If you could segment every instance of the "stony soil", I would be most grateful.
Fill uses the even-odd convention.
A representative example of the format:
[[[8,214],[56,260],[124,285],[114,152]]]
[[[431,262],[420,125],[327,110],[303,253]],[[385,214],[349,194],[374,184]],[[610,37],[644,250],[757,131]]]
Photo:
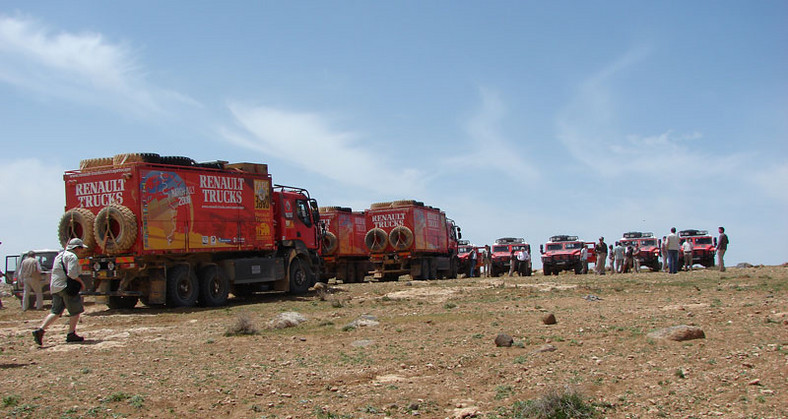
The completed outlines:
[[[217,309],[151,309],[139,305],[134,310],[114,311],[89,300],[78,331],[88,339],[82,344],[65,344],[66,318],[49,329],[42,348],[34,344],[31,333],[46,313],[20,311],[14,297],[4,296],[5,309],[0,312],[0,378],[3,396],[0,414],[5,417],[164,417],[302,418],[447,417],[513,418],[512,409],[517,401],[538,400],[552,390],[575,389],[605,418],[687,417],[780,418],[788,416],[788,267],[756,267],[719,272],[702,270],[674,275],[655,273],[597,276],[566,273],[548,277],[464,279],[330,285],[327,293],[314,291],[298,297],[267,293]],[[706,338],[680,342],[648,337],[651,331],[678,325],[700,326]],[[294,327],[275,329],[268,324],[283,312],[297,312],[307,320]],[[226,336],[226,331],[241,328],[244,319],[258,334]],[[514,346],[497,348],[494,341],[501,332],[512,336]],[[541,319],[551,312],[558,322],[548,326]]]

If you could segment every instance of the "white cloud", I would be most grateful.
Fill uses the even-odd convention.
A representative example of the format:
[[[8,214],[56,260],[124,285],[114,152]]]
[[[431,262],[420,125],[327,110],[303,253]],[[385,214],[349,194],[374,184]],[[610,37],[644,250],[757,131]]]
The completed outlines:
[[[253,107],[232,103],[229,108],[241,132],[226,128],[220,129],[220,134],[233,143],[286,161],[293,165],[349,186],[357,186],[373,191],[385,191],[391,195],[409,196],[422,194],[424,188],[425,174],[409,166],[407,161],[394,161],[394,157],[383,147],[378,150],[364,147],[356,133],[335,129],[329,117],[316,113],[297,112],[266,107]]]
[[[749,176],[746,171],[742,174],[750,183],[764,194],[776,200],[784,205],[788,205],[788,164],[783,164],[775,166],[755,170]]]
[[[12,254],[36,248],[55,248],[59,246],[57,238],[57,227],[65,205],[63,177],[64,169],[53,164],[36,159],[0,160],[0,195],[4,198],[3,205],[0,205],[0,218],[3,222],[0,238],[2,254]]]
[[[138,116],[166,113],[170,105],[177,104],[197,105],[195,101],[179,93],[158,88],[149,84],[132,50],[127,45],[112,43],[98,33],[55,33],[44,25],[32,19],[0,15],[0,81],[10,84],[20,89],[33,92],[42,97],[55,97],[59,99],[98,106],[107,106],[123,112],[130,112]]]
[[[499,170],[516,181],[523,182],[527,179],[529,183],[539,178],[539,172],[526,158],[514,152],[515,148],[515,143],[500,132],[500,127],[506,116],[507,109],[499,94],[493,90],[485,88],[480,88],[481,108],[467,122],[465,129],[470,139],[467,149],[468,153],[456,156],[448,160],[447,165],[451,167],[461,167],[465,170],[472,169]],[[517,149],[521,148],[523,144],[519,144]]]

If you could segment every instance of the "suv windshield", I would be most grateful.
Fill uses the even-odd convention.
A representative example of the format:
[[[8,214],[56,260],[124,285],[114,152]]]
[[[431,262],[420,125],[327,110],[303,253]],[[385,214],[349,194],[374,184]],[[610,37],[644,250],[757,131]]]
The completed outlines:
[[[657,246],[657,242],[656,239],[649,239],[647,240],[642,240],[641,242],[641,246]]]
[[[554,243],[556,244],[547,244],[546,248],[549,251],[561,250],[563,247],[563,245],[559,243]]]
[[[698,238],[695,240],[695,244],[712,244],[712,239],[709,237],[705,237],[703,238]]]
[[[565,248],[568,249],[579,249],[583,247],[583,244],[578,242],[573,242],[575,243],[566,243]]]
[[[509,252],[509,247],[505,245],[501,246],[493,246],[492,251],[493,252],[495,253],[500,252]]]

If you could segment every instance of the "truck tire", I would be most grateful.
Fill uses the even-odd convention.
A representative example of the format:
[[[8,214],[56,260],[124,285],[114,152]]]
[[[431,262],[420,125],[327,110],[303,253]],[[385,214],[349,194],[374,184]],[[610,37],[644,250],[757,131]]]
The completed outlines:
[[[197,279],[189,265],[181,264],[168,269],[167,278],[167,293],[166,298],[168,307],[190,307],[194,306],[198,298],[199,292]]]
[[[80,238],[88,249],[94,249],[96,244],[94,236],[94,230],[95,216],[91,211],[85,208],[74,208],[65,212],[59,223],[58,230],[58,236],[60,244],[65,248],[69,240],[73,238]]]
[[[338,240],[336,235],[330,232],[326,232],[323,236],[322,240],[321,245],[323,249],[323,255],[330,255],[336,252],[338,245]]]
[[[102,209],[96,216],[94,224],[94,235],[97,244],[102,247],[107,254],[116,254],[121,253],[129,249],[134,243],[137,237],[137,228],[136,217],[129,208],[117,203],[111,203]]]
[[[384,230],[379,228],[373,228],[366,233],[365,240],[366,247],[370,250],[374,252],[380,252],[384,250],[386,246],[388,240],[388,236]]]
[[[548,266],[544,266],[543,269],[543,273],[545,276],[549,276],[551,274],[550,271],[550,267]]]
[[[414,236],[412,230],[405,226],[398,226],[391,230],[388,237],[390,243],[394,249],[399,251],[409,249],[412,245],[414,240]]]
[[[313,274],[311,270],[303,260],[299,258],[296,258],[291,261],[289,272],[289,277],[290,287],[289,292],[292,294],[305,294],[313,284],[312,278]]]
[[[103,158],[96,158],[84,159],[80,161],[79,168],[81,170],[89,170],[93,169],[94,170],[101,167],[113,166],[113,158],[109,157],[105,157]]]
[[[217,265],[209,265],[200,269],[197,274],[199,285],[199,299],[200,305],[208,307],[215,307],[224,305],[227,301],[229,293],[230,285],[229,279]]]
[[[132,163],[142,162],[151,163],[159,163],[160,159],[159,155],[155,153],[123,153],[115,155],[112,159],[112,164],[115,166],[121,166],[125,164]]]
[[[161,164],[173,165],[180,166],[195,166],[196,162],[192,159],[188,157],[182,156],[162,156],[160,159]]]

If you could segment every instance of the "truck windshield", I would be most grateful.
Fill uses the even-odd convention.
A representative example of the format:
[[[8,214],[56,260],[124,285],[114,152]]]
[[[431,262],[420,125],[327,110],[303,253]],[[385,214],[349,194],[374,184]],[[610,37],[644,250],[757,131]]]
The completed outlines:
[[[576,243],[566,243],[565,246],[566,249],[579,249],[583,247],[583,244],[578,242],[574,242]]]
[[[508,246],[493,246],[492,250],[494,253],[503,252],[509,252],[509,250]]]
[[[563,247],[563,245],[559,243],[554,243],[556,244],[547,244],[546,248],[547,248],[548,251],[552,251],[561,250]]]
[[[695,244],[697,245],[699,244],[704,245],[708,245],[712,244],[712,241],[711,237],[704,237],[702,238],[698,238],[695,240]]]

